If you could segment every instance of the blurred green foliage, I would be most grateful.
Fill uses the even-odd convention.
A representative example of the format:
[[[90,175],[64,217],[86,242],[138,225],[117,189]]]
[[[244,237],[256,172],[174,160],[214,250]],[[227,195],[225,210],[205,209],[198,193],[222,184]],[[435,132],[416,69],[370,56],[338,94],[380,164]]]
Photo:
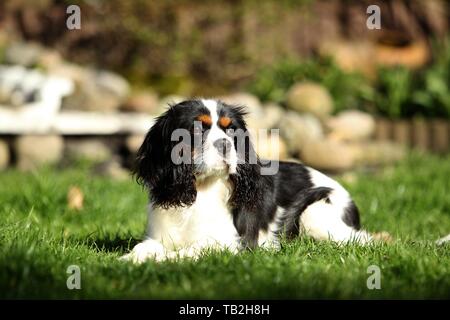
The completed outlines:
[[[294,83],[304,81],[313,81],[324,85],[330,92],[333,97],[335,105],[335,111],[338,112],[344,109],[353,108],[358,108],[361,102],[372,97],[373,93],[371,88],[366,80],[361,74],[355,73],[347,73],[340,69],[334,61],[330,58],[312,58],[305,60],[298,60],[290,58],[277,64],[265,67],[257,74],[254,81],[249,86],[250,91],[264,101],[274,101],[278,103],[283,102],[289,89]]]
[[[435,45],[436,50],[435,63],[429,68],[425,70],[421,78],[420,77],[421,82],[418,89],[412,94],[412,100],[414,104],[421,107],[424,113],[434,116],[441,116],[450,117],[450,94],[449,90],[450,76],[450,39],[448,39],[443,43]]]
[[[418,115],[428,117],[450,117],[450,94],[449,90],[450,76],[450,51],[449,40],[440,43],[435,42],[433,46],[434,60],[431,65],[421,70],[413,71],[400,67],[388,69],[386,68],[380,69],[374,97],[372,102],[379,114],[391,117],[410,117]]]
[[[287,92],[294,83],[304,81],[313,81],[321,84],[328,89],[335,102],[335,113],[347,109],[358,109],[393,118],[406,118],[416,116],[450,118],[450,94],[449,90],[450,76],[450,40],[439,42],[434,42],[432,51],[434,56],[433,62],[421,70],[413,71],[402,67],[378,68],[376,81],[371,81],[360,74],[345,72],[336,65],[331,58],[311,58],[306,60],[288,59],[262,69],[255,77],[248,89],[262,100],[283,103]]]

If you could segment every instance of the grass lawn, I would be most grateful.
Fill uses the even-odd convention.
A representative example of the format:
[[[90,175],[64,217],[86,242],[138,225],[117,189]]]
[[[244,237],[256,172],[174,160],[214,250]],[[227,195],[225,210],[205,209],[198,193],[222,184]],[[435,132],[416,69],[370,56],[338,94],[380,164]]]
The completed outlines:
[[[363,226],[370,231],[388,231],[397,239],[394,243],[365,246],[350,245],[339,247],[334,244],[303,239],[287,244],[278,252],[264,251],[244,252],[236,256],[225,253],[209,253],[196,262],[189,261],[158,263],[150,262],[137,266],[117,259],[141,238],[145,229],[147,196],[134,181],[115,181],[105,178],[92,176],[86,167],[60,171],[48,168],[33,174],[24,174],[13,170],[0,173],[0,298],[268,298],[450,298],[450,246],[436,246],[433,241],[450,233],[450,157],[413,155],[400,164],[372,173],[358,173],[354,179],[344,179],[343,183],[349,190],[360,208]],[[67,208],[66,194],[70,185],[78,185],[85,194],[85,206],[77,213]],[[81,268],[81,290],[67,290],[67,267],[76,264]],[[381,290],[369,290],[366,285],[369,265],[377,265],[381,270]]]

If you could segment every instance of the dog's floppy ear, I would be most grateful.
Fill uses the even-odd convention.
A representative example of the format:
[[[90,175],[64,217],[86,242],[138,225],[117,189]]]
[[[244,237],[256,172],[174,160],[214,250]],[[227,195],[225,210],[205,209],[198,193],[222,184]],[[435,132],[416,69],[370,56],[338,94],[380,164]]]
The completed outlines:
[[[263,185],[261,179],[263,178],[260,172],[261,168],[258,159],[258,163],[251,163],[247,162],[237,165],[237,170],[236,174],[231,174],[230,178],[234,186],[230,202],[233,207],[243,208],[249,210],[254,210],[257,204],[262,202],[263,189],[262,189]]]
[[[244,118],[246,113],[244,107],[233,107],[234,116],[237,120],[238,128],[234,137],[234,143],[237,149],[238,157],[239,161],[238,162],[236,173],[230,175],[230,179],[233,183],[234,187],[230,202],[233,207],[240,208],[253,211],[258,203],[261,203],[263,192],[263,185],[261,173],[261,166],[260,161],[251,141]]]
[[[149,131],[146,136],[143,143],[138,151],[134,171],[137,181],[149,189],[151,199],[155,205],[165,208],[190,205],[195,201],[196,197],[195,178],[193,172],[193,165],[184,163],[176,164],[171,160],[171,151],[177,142],[171,141],[171,136],[174,129],[171,123],[171,109],[156,119],[155,123]]]
[[[233,191],[230,200],[230,204],[233,209],[233,220],[237,230],[241,238],[241,242],[244,247],[253,248],[257,247],[257,242],[261,215],[257,214],[260,207],[264,201],[264,189],[266,185],[266,177],[261,175],[261,165],[257,155],[251,143],[250,138],[246,143],[245,162],[238,163],[236,173],[229,175],[233,185]]]

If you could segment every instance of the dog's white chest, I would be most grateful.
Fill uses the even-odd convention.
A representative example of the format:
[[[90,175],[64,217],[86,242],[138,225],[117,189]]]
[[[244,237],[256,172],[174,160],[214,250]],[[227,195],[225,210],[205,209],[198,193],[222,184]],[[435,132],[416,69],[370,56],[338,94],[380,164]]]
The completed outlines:
[[[239,236],[233,223],[233,218],[229,208],[226,204],[230,196],[230,192],[225,181],[218,180],[204,188],[198,188],[196,200],[190,207],[168,209],[150,208],[149,217],[148,236],[153,239],[159,240],[167,248],[175,249],[193,246],[210,247],[216,246],[225,247],[235,247]]]

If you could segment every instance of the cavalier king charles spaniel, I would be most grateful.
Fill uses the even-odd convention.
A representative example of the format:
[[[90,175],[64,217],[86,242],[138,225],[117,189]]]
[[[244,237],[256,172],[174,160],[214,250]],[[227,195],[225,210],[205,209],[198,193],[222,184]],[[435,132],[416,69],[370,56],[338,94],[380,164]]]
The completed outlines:
[[[281,238],[292,239],[298,236],[306,235],[318,240],[329,240],[341,243],[353,242],[366,243],[373,240],[373,236],[361,229],[358,210],[348,193],[338,182],[315,170],[299,163],[279,161],[264,161],[258,157],[250,140],[244,117],[246,113],[243,107],[230,105],[216,100],[188,100],[172,106],[154,122],[138,152],[135,173],[137,180],[148,189],[150,197],[147,232],[144,241],[138,244],[123,259],[141,263],[148,259],[162,260],[180,257],[198,258],[204,249],[224,249],[236,252],[241,249],[258,247],[279,248]]]

